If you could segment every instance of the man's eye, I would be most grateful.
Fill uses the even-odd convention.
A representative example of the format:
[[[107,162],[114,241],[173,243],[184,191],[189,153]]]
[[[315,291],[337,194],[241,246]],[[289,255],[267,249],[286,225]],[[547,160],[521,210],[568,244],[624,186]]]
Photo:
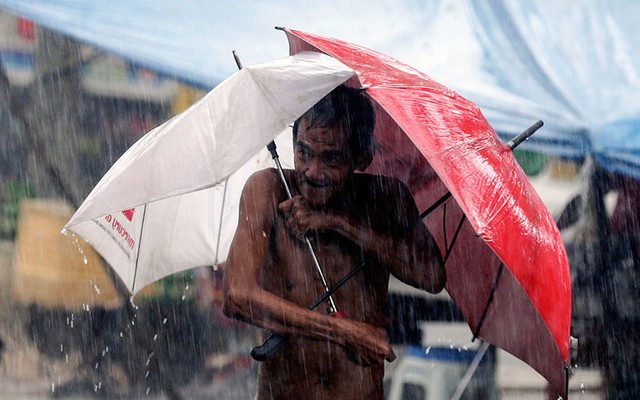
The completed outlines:
[[[326,157],[326,163],[330,165],[336,165],[340,164],[343,160],[343,157],[340,155],[331,155]]]

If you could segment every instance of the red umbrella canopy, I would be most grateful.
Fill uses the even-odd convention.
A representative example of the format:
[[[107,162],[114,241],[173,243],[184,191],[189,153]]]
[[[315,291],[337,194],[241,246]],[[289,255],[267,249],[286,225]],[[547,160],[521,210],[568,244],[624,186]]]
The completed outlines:
[[[305,50],[320,51],[337,59],[356,71],[358,82],[349,82],[365,88],[377,111],[375,140],[378,150],[368,172],[393,176],[407,184],[422,210],[427,209],[449,191],[453,199],[444,202],[426,216],[424,221],[438,242],[443,254],[449,253],[446,263],[448,278],[446,289],[465,317],[475,335],[514,354],[540,372],[558,393],[564,396],[568,361],[571,312],[571,291],[568,261],[562,239],[553,219],[513,156],[510,148],[502,143],[477,106],[419,71],[379,52],[346,42],[285,28],[292,54]]]

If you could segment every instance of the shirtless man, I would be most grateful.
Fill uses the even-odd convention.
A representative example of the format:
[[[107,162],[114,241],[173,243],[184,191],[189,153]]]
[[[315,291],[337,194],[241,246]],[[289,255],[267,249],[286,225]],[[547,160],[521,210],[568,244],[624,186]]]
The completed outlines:
[[[299,119],[294,126],[294,154],[295,170],[284,170],[293,198],[289,200],[276,169],[268,169],[255,173],[246,183],[241,199],[239,225],[230,250],[225,271],[225,314],[286,336],[285,344],[275,355],[260,365],[257,399],[342,399],[383,399],[384,359],[392,361],[395,357],[384,327],[385,305],[390,274],[413,286],[435,293],[443,289],[447,277],[441,256],[433,239],[421,221],[412,196],[402,183],[390,178],[354,172],[366,169],[373,157],[372,139],[375,117],[370,102],[357,90],[340,86]],[[325,303],[312,311],[307,308],[324,294],[324,288],[304,240],[305,236],[310,239],[330,288],[355,267],[364,262],[364,268],[332,295],[339,310],[347,314],[344,319],[326,315]]]

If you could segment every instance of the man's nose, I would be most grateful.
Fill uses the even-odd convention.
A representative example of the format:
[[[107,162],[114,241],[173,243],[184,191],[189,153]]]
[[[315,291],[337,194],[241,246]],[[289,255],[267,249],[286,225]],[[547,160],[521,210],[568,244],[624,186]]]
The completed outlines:
[[[309,180],[316,182],[323,182],[324,172],[323,168],[324,168],[322,161],[318,158],[314,158],[309,161],[307,168],[305,172],[305,177]]]

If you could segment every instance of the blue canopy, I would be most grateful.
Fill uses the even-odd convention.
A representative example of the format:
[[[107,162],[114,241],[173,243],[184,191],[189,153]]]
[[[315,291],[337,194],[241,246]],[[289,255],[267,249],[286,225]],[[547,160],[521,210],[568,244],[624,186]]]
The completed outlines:
[[[543,119],[546,124],[543,134],[534,136],[527,146],[547,154],[570,157],[583,157],[591,155],[601,165],[610,170],[640,178],[640,95],[640,54],[637,50],[640,43],[640,1],[544,1],[528,2],[492,0],[470,2],[471,21],[475,35],[482,48],[482,60],[477,66],[488,75],[493,86],[486,90],[470,88],[468,95],[478,103],[494,128],[508,139],[530,121],[537,118]]]
[[[284,35],[272,29],[276,24],[351,41],[383,51],[420,69],[478,104],[492,125],[505,140],[511,138],[540,118],[546,126],[521,146],[551,155],[576,158],[591,156],[608,170],[640,178],[640,85],[640,2],[633,0],[547,0],[532,2],[501,0],[468,0],[464,2],[437,0],[426,2],[403,0],[391,5],[378,5],[364,1],[344,2],[330,1],[320,4],[292,1],[284,3],[257,0],[237,1],[230,5],[194,0],[175,1],[157,0],[152,4],[139,0],[112,0],[108,2],[64,0],[0,0],[0,6],[16,14],[95,46],[118,54],[129,60],[205,88],[212,87],[235,71],[230,50],[239,50],[245,64],[267,61],[288,54]]]

